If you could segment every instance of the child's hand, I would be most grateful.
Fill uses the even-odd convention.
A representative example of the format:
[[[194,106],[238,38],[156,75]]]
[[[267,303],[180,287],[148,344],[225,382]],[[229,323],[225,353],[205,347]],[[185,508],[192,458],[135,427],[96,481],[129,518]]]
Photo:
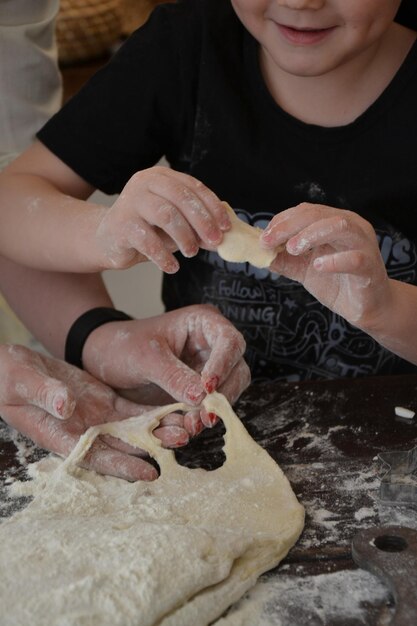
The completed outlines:
[[[43,448],[62,456],[67,456],[78,441],[79,437],[90,427],[105,422],[121,420],[129,416],[140,415],[150,407],[135,404],[117,395],[114,391],[85,372],[62,361],[45,356],[20,346],[2,345],[0,349],[0,415],[8,423]],[[110,436],[103,436],[96,440],[84,460],[83,465],[104,474],[109,474],[130,480],[154,480],[158,474],[154,467],[144,459],[144,452]],[[189,436],[184,427],[182,415],[173,414],[164,418],[154,433],[165,447],[177,447],[188,442]]]
[[[272,270],[299,282],[322,303],[356,326],[368,331],[376,325],[386,306],[390,301],[390,284],[379,249],[375,232],[371,224],[353,212],[315,204],[304,203],[279,214],[273,218],[261,238],[262,244],[271,247],[281,244],[286,244],[286,249],[278,254],[271,266]]]
[[[137,173],[131,178],[114,204],[105,214],[97,231],[99,246],[103,251],[106,262],[106,267],[119,268],[129,267],[140,260],[140,254],[153,261],[163,272],[172,273],[178,270],[178,263],[172,252],[179,249],[185,257],[191,257],[197,254],[199,247],[215,248],[222,239],[222,231],[229,229],[231,225],[226,209],[214,193],[202,183],[191,176],[165,167],[157,166]]]
[[[115,388],[137,390],[133,397],[142,403],[153,404],[167,403],[174,399],[196,407],[201,403],[207,392],[220,391],[233,404],[251,381],[249,369],[243,358],[245,343],[241,333],[213,307],[202,305],[186,307],[147,319],[116,322],[102,325],[91,333],[86,342],[82,354],[83,366],[95,376]],[[198,434],[204,426],[212,426],[216,418],[196,409],[184,415],[184,427],[191,436]],[[150,396],[156,385],[159,393],[157,397]],[[161,389],[166,393],[164,398],[160,396]]]

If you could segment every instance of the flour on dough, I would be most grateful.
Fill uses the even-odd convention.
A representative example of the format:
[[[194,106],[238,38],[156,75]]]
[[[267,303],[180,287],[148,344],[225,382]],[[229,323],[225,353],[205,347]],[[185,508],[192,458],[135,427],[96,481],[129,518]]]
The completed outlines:
[[[260,268],[269,267],[279,251],[281,251],[286,247],[281,245],[273,249],[265,249],[261,247],[259,239],[262,232],[262,229],[249,225],[238,218],[232,208],[225,202],[223,202],[227,210],[232,223],[232,228],[223,234],[223,240],[217,248],[217,252],[224,260],[232,262],[248,262],[254,266]]]
[[[71,626],[204,626],[217,618],[252,586],[260,574],[278,564],[298,538],[304,524],[304,513],[283,473],[267,452],[254,442],[223,396],[214,392],[203,401],[206,408],[220,415],[226,425],[224,466],[212,471],[186,468],[177,464],[173,451],[162,448],[152,431],[164,415],[187,408],[182,404],[170,405],[144,415],[89,428],[65,462],[51,456],[33,466],[34,480],[20,484],[35,496],[29,506],[0,525],[0,601],[2,626]],[[158,462],[162,474],[156,481],[131,483],[82,469],[77,465],[97,435],[107,433],[147,450]]]

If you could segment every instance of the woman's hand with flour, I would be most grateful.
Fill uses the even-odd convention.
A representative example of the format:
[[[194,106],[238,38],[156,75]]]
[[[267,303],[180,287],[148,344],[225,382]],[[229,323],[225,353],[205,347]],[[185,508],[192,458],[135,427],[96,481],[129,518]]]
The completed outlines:
[[[84,346],[82,355],[83,367],[96,377],[114,388],[137,391],[134,398],[142,403],[161,404],[173,399],[195,407],[184,416],[184,427],[190,435],[198,434],[204,426],[212,426],[216,420],[215,416],[198,409],[205,395],[215,390],[224,394],[233,405],[250,382],[250,371],[244,359],[245,343],[242,336],[231,323],[222,316],[214,307],[205,304],[186,307],[147,319],[111,322],[98,327],[89,336]]]
[[[62,361],[48,357],[20,346],[2,345],[0,349],[0,416],[11,426],[34,441],[38,445],[61,456],[67,456],[87,429],[92,426],[107,422],[121,420],[129,416],[139,415],[150,407],[138,405],[117,395],[114,391],[85,372]],[[146,461],[144,453],[110,436],[103,436],[96,440],[84,460],[84,465],[100,473],[113,475],[129,480],[154,480],[158,475],[156,469]],[[181,423],[182,416],[174,415],[163,419],[154,433],[165,447],[177,447],[188,442],[188,435]]]

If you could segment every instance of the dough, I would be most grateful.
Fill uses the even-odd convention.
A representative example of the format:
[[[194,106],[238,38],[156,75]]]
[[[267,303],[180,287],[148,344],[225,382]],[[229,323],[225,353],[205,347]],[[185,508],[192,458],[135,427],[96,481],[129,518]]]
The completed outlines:
[[[277,254],[285,248],[283,244],[271,250],[262,248],[260,245],[259,239],[262,229],[249,225],[238,218],[232,208],[225,202],[223,202],[227,209],[232,223],[232,227],[229,231],[225,232],[221,243],[217,248],[217,252],[224,260],[232,262],[248,262],[254,266],[260,268],[269,267]]]
[[[2,626],[49,626],[53,625],[106,626],[202,626],[212,622],[253,585],[260,574],[276,565],[296,541],[303,527],[304,513],[283,473],[269,455],[250,437],[224,397],[214,392],[203,401],[207,409],[220,415],[226,425],[224,466],[212,471],[186,468],[177,464],[173,452],[162,448],[151,432],[165,414],[187,408],[182,404],[169,405],[141,416],[93,427],[87,431],[65,462],[51,456],[35,465],[35,480],[20,484],[36,496],[28,507],[0,525],[0,601]],[[152,483],[132,483],[79,468],[77,464],[99,433],[108,433],[147,450],[158,462],[162,475]]]

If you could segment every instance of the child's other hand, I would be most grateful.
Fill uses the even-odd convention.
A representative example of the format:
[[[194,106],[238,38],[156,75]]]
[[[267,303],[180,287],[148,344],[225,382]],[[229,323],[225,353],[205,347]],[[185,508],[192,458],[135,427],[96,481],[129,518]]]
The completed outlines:
[[[261,242],[269,248],[284,243],[287,248],[278,255],[271,266],[272,270],[299,282],[322,303],[356,326],[369,332],[378,322],[390,300],[390,284],[380,252],[375,232],[371,224],[354,212],[316,204],[303,203],[274,216],[261,238]]]
[[[131,178],[114,204],[106,213],[97,231],[97,236],[106,261],[106,267],[117,268],[128,267],[139,261],[142,254],[152,261],[164,272],[173,273],[178,270],[178,263],[172,252],[179,249],[185,257],[196,256],[200,246],[213,250],[222,240],[222,231],[229,229],[231,225],[226,209],[214,193],[198,180],[189,175],[159,165],[137,173]]]

